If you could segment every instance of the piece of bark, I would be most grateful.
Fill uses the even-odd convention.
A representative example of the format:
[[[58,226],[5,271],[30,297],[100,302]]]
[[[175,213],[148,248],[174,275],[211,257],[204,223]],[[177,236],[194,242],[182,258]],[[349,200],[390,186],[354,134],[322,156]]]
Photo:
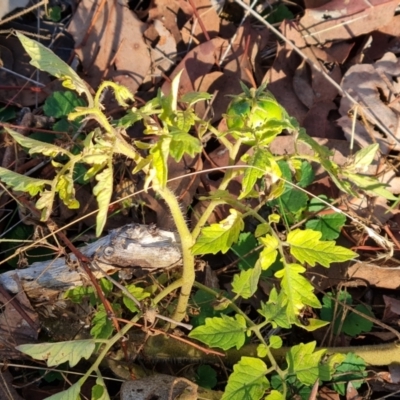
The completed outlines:
[[[95,269],[93,273],[97,278],[101,278],[104,273],[111,274],[124,267],[140,267],[146,269],[164,269],[177,264],[181,259],[181,249],[178,237],[175,233],[159,230],[151,226],[135,224],[129,224],[113,231],[108,235],[79,249],[84,255],[94,260],[103,273]],[[87,280],[76,261],[75,256],[71,255],[69,261],[64,258],[43,262],[38,262],[25,269],[6,272],[0,275],[0,284],[11,293],[19,293],[18,286],[12,276],[17,274],[23,289],[32,302],[45,302],[58,297],[59,293],[74,287],[83,285]]]

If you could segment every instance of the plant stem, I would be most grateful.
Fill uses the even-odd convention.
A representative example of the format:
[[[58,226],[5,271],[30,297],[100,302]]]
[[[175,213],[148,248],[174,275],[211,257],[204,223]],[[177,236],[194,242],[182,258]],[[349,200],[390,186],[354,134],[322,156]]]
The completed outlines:
[[[195,267],[194,257],[191,252],[191,248],[194,243],[192,236],[187,226],[178,201],[176,197],[168,187],[158,187],[157,192],[164,200],[170,209],[174,221],[181,241],[183,269],[181,279],[177,282],[181,281],[181,289],[176,309],[173,316],[171,318],[176,321],[181,322],[186,315],[187,306],[195,278],[194,265]],[[161,293],[168,293],[169,289],[168,287]],[[175,283],[174,289],[177,284]]]

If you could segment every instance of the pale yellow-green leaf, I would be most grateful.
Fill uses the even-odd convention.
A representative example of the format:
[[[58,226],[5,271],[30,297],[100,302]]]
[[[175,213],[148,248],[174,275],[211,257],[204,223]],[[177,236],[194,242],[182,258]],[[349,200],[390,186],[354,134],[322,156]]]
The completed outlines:
[[[150,152],[152,156],[152,164],[153,168],[152,168],[155,172],[155,177],[159,186],[165,187],[168,177],[168,169],[167,164],[171,139],[170,137],[163,136],[151,150]]]
[[[63,61],[45,46],[38,42],[31,39],[17,31],[16,34],[25,50],[31,58],[30,64],[37,68],[63,80],[63,85],[68,88],[76,91],[80,94],[84,93],[88,96],[89,102],[92,97],[86,84],[70,66]]]
[[[356,171],[362,172],[366,172],[368,170],[368,166],[371,164],[379,148],[379,144],[377,142],[359,150],[354,156],[354,160],[353,167]]]
[[[179,71],[173,79],[171,83],[171,90],[170,94],[172,97],[171,105],[171,109],[172,111],[176,111],[177,109],[177,104],[179,93],[179,85],[181,76],[183,72],[183,69]]]
[[[232,291],[243,298],[247,299],[254,295],[257,289],[259,280],[261,273],[261,269],[260,264],[258,261],[255,266],[245,271],[241,271],[239,274],[235,274],[233,278],[232,287]]]
[[[260,242],[264,245],[264,247],[260,254],[259,259],[261,266],[263,270],[267,270],[275,261],[278,253],[277,248],[278,250],[279,243],[277,239],[271,235],[267,234],[265,237],[259,238]]]
[[[33,178],[19,174],[2,167],[0,167],[0,180],[7,185],[11,187],[16,191],[28,192],[32,196],[34,196],[42,191],[46,185],[51,185],[52,181],[48,180],[40,179]]]
[[[42,154],[51,157],[55,157],[60,154],[71,156],[69,152],[61,147],[37,140],[24,136],[17,132],[4,126],[5,130],[12,136],[14,140],[22,146],[29,149],[29,154],[41,153]]]
[[[28,355],[37,360],[47,361],[47,367],[55,366],[68,361],[71,368],[77,365],[77,364],[82,358],[89,359],[95,348],[95,344],[94,340],[89,339],[87,340],[77,340],[52,343],[28,344],[17,346],[16,349]]]
[[[297,229],[290,232],[287,237],[287,243],[289,244],[291,253],[299,262],[306,263],[313,267],[317,263],[326,267],[329,267],[332,262],[342,262],[350,260],[358,256],[356,253],[344,247],[336,245],[334,241],[321,241],[320,239],[323,233],[309,229],[303,230]]]
[[[201,232],[201,233],[192,249],[192,253],[195,255],[206,254],[215,254],[218,252],[226,253],[231,247],[233,243],[237,241],[240,233],[244,229],[244,224],[242,214],[234,209],[230,209],[231,214],[225,219],[208,227],[204,227]]]
[[[93,189],[93,193],[96,197],[99,206],[99,210],[96,219],[96,237],[100,236],[102,232],[106,222],[108,214],[108,209],[112,194],[113,190],[113,173],[112,162],[110,162],[107,168],[106,168],[100,173],[95,177],[98,182]]]
[[[84,381],[80,380],[79,380],[67,389],[63,391],[57,393],[51,396],[46,398],[45,400],[81,400],[80,393],[81,387]]]
[[[40,197],[36,203],[36,207],[38,210],[42,210],[41,217],[41,221],[47,221],[51,214],[55,195],[55,193],[52,189],[51,191],[45,190],[40,196]]]
[[[321,304],[314,293],[314,289],[311,283],[302,275],[306,270],[303,266],[296,264],[284,264],[284,268],[276,272],[275,276],[281,279],[281,294],[286,297],[286,312],[291,323],[297,322],[297,317],[305,306],[309,306],[315,308],[321,308]]]
[[[74,182],[71,174],[66,174],[60,176],[57,182],[56,189],[58,193],[60,198],[67,207],[71,209],[77,209],[81,206],[78,201],[75,197],[75,193]]]

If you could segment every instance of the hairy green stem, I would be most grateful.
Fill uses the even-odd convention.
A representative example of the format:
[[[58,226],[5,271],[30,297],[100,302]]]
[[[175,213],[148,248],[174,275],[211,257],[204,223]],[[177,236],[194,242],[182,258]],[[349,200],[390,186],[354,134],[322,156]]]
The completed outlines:
[[[177,306],[175,312],[171,318],[176,321],[180,322],[185,318],[188,303],[195,277],[195,269],[194,271],[195,264],[194,257],[191,252],[191,248],[194,243],[192,236],[187,226],[178,201],[176,197],[168,187],[158,187],[157,192],[164,200],[170,209],[174,221],[181,241],[183,269],[181,280],[181,288]],[[168,292],[168,287],[163,291]]]
[[[150,359],[157,361],[165,361],[170,360],[177,361],[205,363],[216,363],[222,361],[227,364],[232,365],[236,363],[244,356],[258,358],[257,353],[258,344],[250,344],[243,346],[240,350],[232,349],[225,352],[218,349],[215,349],[224,354],[222,358],[214,354],[206,353],[192,346],[188,343],[184,343],[161,335],[157,335],[148,339],[143,349],[143,354]],[[400,342],[394,342],[376,345],[327,348],[327,354],[339,353],[344,354],[352,353],[362,358],[366,364],[374,366],[386,366],[394,363],[398,363],[400,359]],[[290,352],[291,347],[283,347],[279,349],[271,349],[272,356],[280,363],[285,361],[286,355]],[[267,357],[262,359],[268,363],[269,358]]]

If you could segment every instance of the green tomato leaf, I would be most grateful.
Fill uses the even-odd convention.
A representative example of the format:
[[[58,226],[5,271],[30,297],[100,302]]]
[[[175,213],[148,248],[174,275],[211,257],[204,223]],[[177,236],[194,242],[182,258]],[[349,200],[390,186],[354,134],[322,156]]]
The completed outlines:
[[[243,345],[245,341],[245,333],[247,329],[245,318],[237,313],[234,318],[224,315],[220,317],[206,318],[206,324],[195,328],[190,332],[189,337],[196,339],[206,344],[211,347],[217,347],[226,350],[236,346],[239,350]]]
[[[343,247],[337,245],[332,241],[320,241],[322,233],[308,229],[304,230],[297,229],[290,232],[287,237],[287,242],[290,246],[290,252],[299,262],[306,263],[313,267],[318,263],[328,268],[332,262],[342,262],[350,260],[358,256],[357,253]]]
[[[277,255],[278,253],[277,248],[278,250],[279,243],[277,239],[271,235],[267,235],[263,238],[259,239],[264,246],[264,249],[261,251],[259,260],[262,268],[263,270],[267,270],[276,260]]]
[[[151,295],[150,294],[150,293],[146,291],[142,288],[134,285],[135,284],[131,284],[131,285],[126,286],[126,289],[131,293],[133,297],[139,301],[143,300]],[[124,294],[123,295],[123,302],[126,307],[132,312],[139,312],[139,310],[135,302]]]
[[[322,363],[320,364],[319,369],[319,376],[320,380],[325,381],[331,381],[335,372],[337,367],[345,360],[346,356],[345,354],[335,353],[336,354],[329,355],[329,357],[324,359]]]
[[[187,133],[182,132],[178,133],[174,133],[171,139],[170,149],[170,153],[173,158],[178,162],[182,159],[183,155],[188,154],[193,157],[198,154],[202,151],[202,146],[200,140]]]
[[[244,226],[242,214],[234,209],[230,210],[231,215],[225,219],[208,227],[203,228],[200,235],[192,249],[192,255],[209,254],[215,254],[219,252],[226,253],[231,247],[233,243],[237,241],[240,233]]]
[[[93,189],[93,193],[96,197],[99,206],[99,210],[96,219],[96,234],[98,238],[101,235],[107,219],[108,213],[108,209],[110,202],[113,190],[113,172],[112,163],[110,162],[108,167],[96,176],[96,180],[99,181]]]
[[[288,369],[289,373],[295,375],[299,381],[308,386],[314,385],[319,376],[319,364],[323,355],[325,354],[326,350],[324,349],[314,352],[316,345],[316,341],[305,344],[302,343],[291,348],[286,356],[286,360],[288,364]]]
[[[31,58],[30,64],[37,68],[50,74],[62,80],[64,87],[77,91],[80,95],[84,93],[91,99],[92,97],[89,90],[84,81],[80,78],[76,72],[44,45],[31,39],[17,31],[16,34],[25,50]]]
[[[318,299],[313,293],[314,289],[311,283],[302,275],[306,270],[305,268],[297,264],[284,264],[284,268],[281,270],[275,273],[275,276],[282,279],[281,284],[282,289],[281,293],[283,293],[286,298],[287,310],[287,316],[292,323],[297,321],[297,317],[302,309],[307,305],[316,308],[320,308],[321,305]]]
[[[89,359],[95,348],[95,344],[94,340],[89,339],[87,340],[77,340],[52,343],[27,344],[16,346],[16,349],[28,355],[37,360],[46,360],[49,367],[58,365],[68,361],[71,368],[77,365],[82,358]]]
[[[344,396],[346,393],[347,382],[352,382],[354,388],[358,389],[364,382],[364,380],[367,376],[366,365],[363,359],[357,356],[352,353],[348,353],[343,363],[336,368],[336,372],[332,380],[334,383],[333,388],[340,394]]]
[[[80,400],[80,392],[83,381],[79,380],[79,381],[75,383],[66,390],[55,394],[49,397],[46,397],[46,400]]]
[[[92,320],[92,327],[90,333],[94,338],[99,339],[106,339],[110,338],[112,334],[114,329],[113,325],[106,312],[103,305],[99,306],[99,307]]]
[[[269,382],[265,376],[269,370],[266,365],[261,359],[250,357],[242,357],[240,361],[233,366],[233,372],[229,377],[228,382],[221,400],[258,400],[264,397],[265,392],[270,386]]]
[[[286,314],[286,297],[283,291],[278,294],[275,287],[270,291],[270,296],[266,304],[261,301],[261,309],[257,310],[275,329],[278,326],[282,328],[288,329],[291,327],[291,323],[288,319],[288,317]]]
[[[32,178],[9,170],[0,166],[0,180],[7,185],[11,187],[16,191],[20,191],[29,193],[32,197],[43,191],[44,187],[47,185],[51,186],[52,181],[48,180]]]
[[[39,141],[22,135],[17,132],[10,129],[6,127],[3,128],[12,136],[14,140],[22,146],[29,149],[29,154],[41,153],[42,154],[53,158],[57,156],[58,154],[70,156],[70,152],[58,146],[48,143]]]
[[[336,306],[335,298],[331,292],[329,292],[323,297],[322,301],[323,305],[321,311],[321,318],[326,321],[335,322],[334,323],[333,328],[335,336],[342,332],[352,337],[354,337],[362,333],[371,331],[373,326],[372,322],[355,313],[350,311],[346,313],[346,316],[342,324],[343,314],[343,308],[340,304]],[[352,305],[352,297],[347,291],[341,291],[338,296],[338,300],[345,304]],[[374,316],[369,308],[361,304],[354,307],[357,310],[373,318]],[[336,319],[333,321],[334,313],[336,308]]]
[[[276,162],[274,157],[267,149],[259,147],[255,147],[253,155],[249,157],[247,154],[241,158],[246,162],[249,167],[245,169],[244,175],[242,183],[242,191],[238,199],[244,199],[249,193],[253,191],[256,181],[267,173],[271,173],[273,183],[275,183],[282,174],[280,168]]]
[[[241,271],[240,274],[235,274],[233,280],[232,284],[232,288],[233,292],[245,299],[249,298],[256,292],[258,285],[259,279],[261,274],[261,270],[260,263],[256,263],[254,267],[249,269],[245,271]]]
[[[341,230],[344,225],[346,221],[346,215],[339,213],[333,213],[319,216],[315,219],[310,220],[306,222],[306,228],[312,230],[322,232],[321,240],[333,240],[338,238],[340,234]]]
[[[74,92],[70,91],[61,92],[57,91],[52,93],[46,100],[44,105],[43,110],[46,116],[52,117],[59,118],[66,116],[71,112],[74,111],[75,107],[81,106],[85,106],[85,103],[82,99],[78,98]]]

